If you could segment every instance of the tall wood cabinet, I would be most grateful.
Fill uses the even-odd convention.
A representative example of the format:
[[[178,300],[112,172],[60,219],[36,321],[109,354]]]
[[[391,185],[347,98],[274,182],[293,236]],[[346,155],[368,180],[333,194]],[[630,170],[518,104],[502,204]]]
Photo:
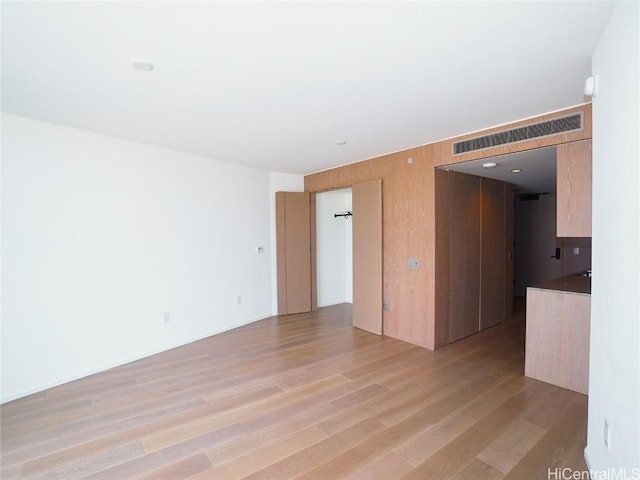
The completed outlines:
[[[499,323],[512,314],[513,272],[512,250],[513,246],[513,191],[511,186],[503,182],[452,171],[437,171],[436,176],[436,196],[439,200],[436,210],[436,253],[441,257],[436,265],[436,317],[437,329],[443,330],[446,324],[446,342],[452,342]],[[443,343],[445,335],[441,335]]]

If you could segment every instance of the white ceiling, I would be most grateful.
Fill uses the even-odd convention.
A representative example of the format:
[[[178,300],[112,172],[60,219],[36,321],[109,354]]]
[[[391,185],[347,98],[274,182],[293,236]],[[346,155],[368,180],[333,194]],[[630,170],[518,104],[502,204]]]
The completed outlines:
[[[2,2],[2,111],[274,171],[308,173],[396,151],[518,119],[582,103],[584,79],[590,75],[590,57],[610,11],[611,2],[124,2]],[[145,58],[156,65],[152,72],[135,71],[128,63],[131,58]]]
[[[476,160],[448,166],[442,168],[494,179],[505,181],[514,185],[514,189],[517,194],[524,193],[556,193],[557,173],[556,167],[557,163],[556,147],[547,147],[538,149],[498,156],[488,159]],[[482,166],[485,162],[493,162],[498,164],[495,168],[487,169]],[[519,174],[510,171],[514,169],[522,170]]]

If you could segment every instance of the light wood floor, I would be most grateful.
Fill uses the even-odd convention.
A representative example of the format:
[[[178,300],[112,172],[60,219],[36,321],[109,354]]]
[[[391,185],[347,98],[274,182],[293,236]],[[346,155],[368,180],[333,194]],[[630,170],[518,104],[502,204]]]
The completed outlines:
[[[350,327],[350,305],[338,305],[318,312],[268,319],[3,405],[1,410],[2,478],[199,479],[253,478],[366,479],[414,478],[419,479],[547,479],[547,468],[566,467],[584,471],[583,449],[586,442],[587,396],[523,377],[524,323],[520,317],[434,352],[386,337],[379,337]]]

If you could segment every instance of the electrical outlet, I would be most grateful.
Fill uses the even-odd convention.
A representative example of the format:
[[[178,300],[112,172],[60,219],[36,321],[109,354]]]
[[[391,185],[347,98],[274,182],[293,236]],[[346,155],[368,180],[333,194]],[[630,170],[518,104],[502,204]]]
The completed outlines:
[[[383,304],[383,311],[389,311],[390,306],[388,301],[384,301]]]
[[[163,317],[163,322],[164,324],[168,324],[169,323],[171,319],[170,318],[170,312],[164,312]]]
[[[264,247],[262,246],[258,246],[256,249],[257,253],[263,253],[264,251]]]
[[[610,429],[609,424],[607,419],[605,419],[604,424],[604,440],[605,446],[609,451],[610,449]]]
[[[578,247],[574,247],[573,250],[573,254],[575,255],[579,255],[580,253],[580,248]]]

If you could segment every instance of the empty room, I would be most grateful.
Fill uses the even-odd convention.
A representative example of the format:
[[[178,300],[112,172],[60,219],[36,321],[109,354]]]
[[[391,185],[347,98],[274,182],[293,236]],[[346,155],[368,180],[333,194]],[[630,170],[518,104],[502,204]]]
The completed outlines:
[[[4,2],[0,4],[1,51],[0,476],[4,479],[491,479],[640,478],[640,3],[632,1],[504,2],[357,1]]]

